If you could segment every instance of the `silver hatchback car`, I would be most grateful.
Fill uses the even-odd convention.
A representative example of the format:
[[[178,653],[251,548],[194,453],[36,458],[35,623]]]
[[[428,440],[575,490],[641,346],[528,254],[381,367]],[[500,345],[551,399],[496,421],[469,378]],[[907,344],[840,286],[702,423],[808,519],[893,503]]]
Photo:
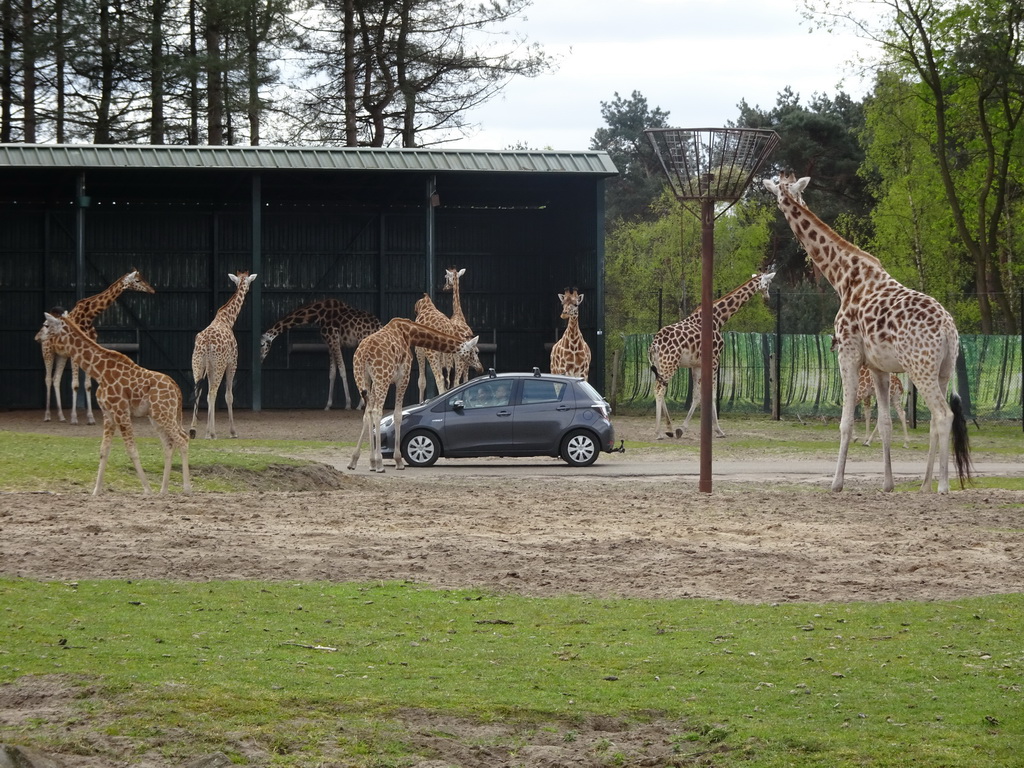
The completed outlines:
[[[424,403],[403,410],[401,430],[401,453],[407,464],[418,467],[430,467],[441,457],[451,458],[495,456],[504,457],[542,456],[560,457],[571,466],[585,467],[594,463],[601,452],[623,451],[614,446],[614,428],[609,418],[610,406],[586,380],[568,376],[543,374],[536,370],[532,373],[491,373],[476,378]],[[383,458],[393,458],[396,448],[393,416],[386,416],[379,425]]]

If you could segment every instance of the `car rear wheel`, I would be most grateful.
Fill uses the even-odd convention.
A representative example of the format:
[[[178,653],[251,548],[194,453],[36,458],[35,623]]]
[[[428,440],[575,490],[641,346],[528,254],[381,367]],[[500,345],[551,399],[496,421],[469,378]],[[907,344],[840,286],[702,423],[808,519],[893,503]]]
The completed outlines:
[[[412,432],[402,440],[402,454],[405,460],[409,465],[417,467],[428,467],[435,464],[441,453],[441,445],[437,437],[431,432],[421,430]]]
[[[600,447],[597,440],[592,433],[585,430],[576,430],[571,432],[563,439],[560,452],[562,459],[571,466],[578,467],[584,467],[592,465],[596,460],[600,451]]]

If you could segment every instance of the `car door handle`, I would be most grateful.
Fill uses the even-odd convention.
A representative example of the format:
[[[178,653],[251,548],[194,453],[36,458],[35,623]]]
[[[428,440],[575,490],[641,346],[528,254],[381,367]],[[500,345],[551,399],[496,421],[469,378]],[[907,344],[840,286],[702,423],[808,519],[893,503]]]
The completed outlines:
[[[500,417],[504,417],[511,416],[512,412],[509,410],[502,410],[498,412],[497,411],[496,416]]]
[[[554,410],[559,411],[567,411],[571,409],[567,406],[563,404],[564,405],[560,405]]]

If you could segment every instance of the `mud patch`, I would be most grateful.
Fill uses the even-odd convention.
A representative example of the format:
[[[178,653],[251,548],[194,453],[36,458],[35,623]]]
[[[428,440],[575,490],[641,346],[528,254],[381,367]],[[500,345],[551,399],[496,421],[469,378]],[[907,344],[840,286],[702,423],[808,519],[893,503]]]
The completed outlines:
[[[273,464],[259,471],[236,467],[217,465],[203,468],[199,471],[193,472],[195,476],[221,479],[255,492],[289,491],[298,492],[306,491],[337,490],[358,487],[360,483],[359,479],[321,463],[297,465]]]

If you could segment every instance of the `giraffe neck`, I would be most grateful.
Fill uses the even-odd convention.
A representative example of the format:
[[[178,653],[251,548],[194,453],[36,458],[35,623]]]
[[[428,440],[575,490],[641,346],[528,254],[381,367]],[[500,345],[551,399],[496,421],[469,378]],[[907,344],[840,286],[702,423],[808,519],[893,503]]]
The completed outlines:
[[[761,279],[761,276],[756,276],[717,301],[712,305],[716,324],[723,324],[729,319],[751,298],[758,292]]]
[[[853,294],[855,289],[867,281],[890,278],[878,259],[844,239],[807,208],[788,196],[782,210],[795,235],[814,263],[845,302]]]
[[[239,285],[235,293],[216,313],[215,320],[229,327],[233,327],[239,314],[248,290],[248,282],[243,280]]]
[[[456,352],[465,341],[459,337],[442,332],[421,324],[399,318],[395,318],[388,324],[394,327],[406,338],[409,345],[445,352]]]
[[[466,324],[464,315],[461,308],[459,280],[457,275],[452,282],[453,304],[453,308],[452,319],[457,321],[459,324],[464,325]]]
[[[55,339],[56,346],[60,349],[92,378],[97,381],[102,381],[105,373],[109,373],[112,366],[119,362],[129,360],[122,353],[105,348],[90,338],[88,334],[70,318],[66,316],[63,320],[63,327]]]
[[[84,325],[91,325],[95,319],[115,302],[125,289],[124,281],[121,279],[112,284],[106,289],[100,293],[83,299],[76,303],[69,314],[77,323]]]
[[[305,325],[319,325],[323,319],[324,302],[318,302],[298,308],[280,319],[267,331],[266,335],[275,338],[281,333],[295,327]]]
[[[583,338],[579,327],[578,314],[576,313],[571,313],[568,318],[566,328],[563,336],[571,340],[575,340]]]

